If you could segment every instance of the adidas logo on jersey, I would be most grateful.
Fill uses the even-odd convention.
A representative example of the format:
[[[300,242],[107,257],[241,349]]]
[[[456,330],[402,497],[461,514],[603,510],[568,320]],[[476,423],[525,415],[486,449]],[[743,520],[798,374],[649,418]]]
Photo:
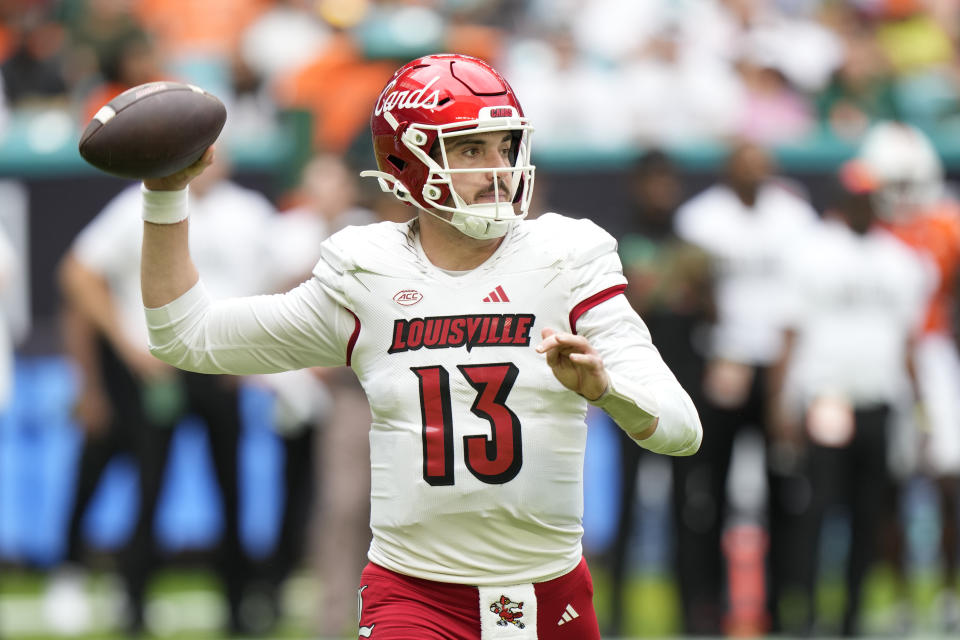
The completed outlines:
[[[579,616],[575,609],[569,603],[557,624],[559,626],[571,621]]]
[[[488,296],[483,299],[483,302],[510,302],[510,300],[502,287],[503,286],[498,285],[495,289],[488,294]]]

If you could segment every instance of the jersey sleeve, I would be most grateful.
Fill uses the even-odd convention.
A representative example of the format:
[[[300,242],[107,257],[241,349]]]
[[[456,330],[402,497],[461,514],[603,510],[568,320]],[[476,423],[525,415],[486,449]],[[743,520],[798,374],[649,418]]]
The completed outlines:
[[[698,413],[688,393],[684,390],[655,347],[645,324],[622,295],[617,295],[584,313],[578,324],[578,333],[587,338],[602,358],[610,380],[610,387],[601,399],[593,403],[605,410],[617,424],[641,446],[654,452],[669,455],[690,455],[698,451],[702,438],[702,428]],[[648,428],[651,416],[658,418],[657,427],[652,436],[642,440],[634,437]]]
[[[345,308],[350,308],[353,304],[348,301],[341,284],[346,275],[355,265],[351,259],[345,245],[349,245],[354,229],[348,228],[335,234],[322,243],[320,247],[320,257],[313,270],[313,275],[329,297]]]
[[[641,446],[655,452],[671,455],[688,455],[698,451],[702,435],[702,430],[697,412],[689,396],[683,389],[654,346],[647,327],[622,294],[626,286],[615,238],[592,222],[581,220],[575,230],[576,249],[570,261],[570,269],[575,275],[571,288],[570,326],[572,331],[587,338],[602,358],[610,380],[610,389],[596,404],[603,409]],[[652,417],[658,418],[658,425],[652,436],[641,440],[635,437],[648,429]]]
[[[176,300],[163,307],[146,310],[151,352],[162,360],[179,368],[206,373],[253,374],[277,372],[314,366],[337,366],[347,364],[349,345],[357,330],[357,319],[343,305],[344,297],[338,289],[336,275],[318,265],[319,273],[291,291],[281,294],[212,300],[201,282]]]
[[[555,233],[571,242],[569,254],[566,263],[570,276],[570,301],[569,318],[571,331],[576,332],[576,322],[587,310],[609,298],[622,292],[625,288],[626,282],[617,249],[617,242],[610,234],[591,221],[586,219],[576,220],[558,217],[558,227]]]

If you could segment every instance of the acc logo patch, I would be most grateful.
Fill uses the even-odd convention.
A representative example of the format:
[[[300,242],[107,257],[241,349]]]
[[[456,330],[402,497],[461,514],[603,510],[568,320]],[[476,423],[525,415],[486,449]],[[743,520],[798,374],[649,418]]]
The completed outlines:
[[[499,619],[496,624],[499,626],[507,626],[512,624],[521,629],[525,628],[525,624],[519,620],[523,615],[522,609],[524,604],[523,602],[513,602],[506,595],[501,595],[499,600],[490,605],[490,611],[498,615]]]
[[[402,290],[395,294],[393,300],[399,304],[405,306],[410,306],[417,303],[423,299],[423,294],[415,290]]]

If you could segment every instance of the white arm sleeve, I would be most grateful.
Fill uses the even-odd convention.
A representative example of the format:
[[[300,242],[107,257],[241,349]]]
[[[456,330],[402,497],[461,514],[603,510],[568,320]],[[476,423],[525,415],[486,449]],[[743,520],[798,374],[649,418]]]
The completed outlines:
[[[631,437],[649,428],[651,415],[659,418],[658,426],[649,438],[635,441],[642,447],[657,453],[680,456],[695,454],[702,440],[702,428],[697,411],[691,399],[664,362],[653,344],[647,327],[622,295],[617,295],[582,314],[577,323],[577,333],[587,338],[601,356],[610,379],[610,386],[605,394],[593,404],[603,409]]]
[[[160,359],[179,368],[197,372],[238,374],[271,373],[314,366],[335,366],[346,364],[348,344],[357,327],[356,317],[333,299],[317,278],[313,278],[284,294],[232,298],[214,301],[207,293],[201,281],[181,297],[162,307],[145,309],[151,352]]]

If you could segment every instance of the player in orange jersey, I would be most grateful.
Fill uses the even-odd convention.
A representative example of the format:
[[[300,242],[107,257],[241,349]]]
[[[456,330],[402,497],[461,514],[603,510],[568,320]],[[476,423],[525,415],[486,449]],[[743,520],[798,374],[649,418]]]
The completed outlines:
[[[923,410],[923,422],[928,431],[921,454],[921,464],[934,478],[940,493],[941,523],[941,549],[943,560],[943,589],[940,603],[942,619],[946,631],[960,631],[960,602],[955,591],[958,572],[957,501],[960,496],[960,361],[954,328],[960,254],[960,203],[949,196],[944,186],[944,172],[939,156],[929,139],[917,128],[903,123],[885,122],[875,126],[865,138],[859,155],[879,183],[877,194],[879,210],[890,230],[903,241],[929,258],[939,277],[939,284],[929,304],[914,354],[919,397]]]

